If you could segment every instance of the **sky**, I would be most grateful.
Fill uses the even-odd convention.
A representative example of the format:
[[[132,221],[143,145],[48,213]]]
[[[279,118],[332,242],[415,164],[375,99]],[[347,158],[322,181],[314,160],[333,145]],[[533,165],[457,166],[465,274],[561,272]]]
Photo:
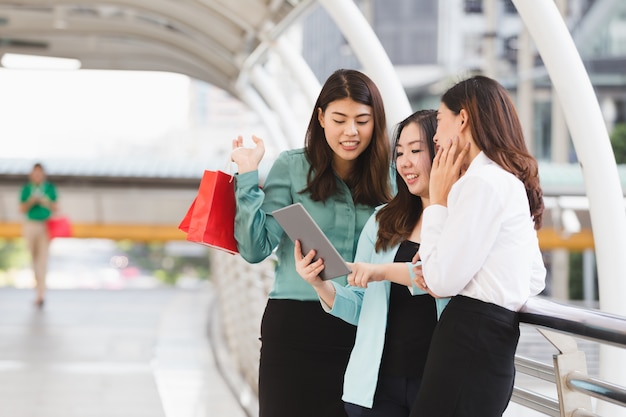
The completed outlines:
[[[178,74],[151,72],[78,70],[24,70],[0,69],[0,133],[3,139],[1,158],[96,157],[103,154],[112,154],[127,147],[145,144],[164,136],[173,131],[185,129],[187,125],[189,98],[189,78]]]

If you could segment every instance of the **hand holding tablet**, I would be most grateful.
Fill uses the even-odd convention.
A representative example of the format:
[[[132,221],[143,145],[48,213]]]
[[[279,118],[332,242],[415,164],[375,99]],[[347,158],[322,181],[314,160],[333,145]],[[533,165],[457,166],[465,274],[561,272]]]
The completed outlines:
[[[327,280],[346,275],[350,273],[349,267],[326,236],[306,210],[301,203],[296,203],[274,211],[271,213],[294,243],[298,239],[301,244],[303,255],[313,249],[317,252],[314,260],[321,258],[324,260],[325,269],[320,273],[320,278]]]

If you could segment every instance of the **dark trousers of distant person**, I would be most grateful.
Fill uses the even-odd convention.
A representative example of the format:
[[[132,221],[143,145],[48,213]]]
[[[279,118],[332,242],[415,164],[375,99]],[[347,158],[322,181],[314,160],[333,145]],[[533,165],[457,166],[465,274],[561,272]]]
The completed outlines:
[[[500,417],[504,413],[512,394],[515,375],[514,359],[519,337],[519,321],[517,313],[493,304],[462,296],[454,296],[445,309],[435,329],[430,347],[420,390],[411,411],[410,417]]]

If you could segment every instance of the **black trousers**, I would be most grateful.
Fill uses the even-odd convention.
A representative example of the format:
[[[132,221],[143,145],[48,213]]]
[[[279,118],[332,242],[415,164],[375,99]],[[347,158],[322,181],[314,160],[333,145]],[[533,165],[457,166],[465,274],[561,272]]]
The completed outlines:
[[[407,417],[418,392],[422,378],[415,377],[380,376],[379,377],[372,409],[350,403],[345,403],[345,408],[349,417]]]
[[[515,374],[514,359],[519,337],[519,321],[517,313],[493,304],[462,296],[454,296],[446,307],[435,329],[429,351],[421,387],[411,411],[410,417],[500,417],[507,407],[512,394]]]
[[[261,324],[261,339],[262,343],[259,370],[259,417],[347,417],[342,399],[344,374],[356,334],[356,327],[323,311],[319,301],[302,301],[269,299]]]

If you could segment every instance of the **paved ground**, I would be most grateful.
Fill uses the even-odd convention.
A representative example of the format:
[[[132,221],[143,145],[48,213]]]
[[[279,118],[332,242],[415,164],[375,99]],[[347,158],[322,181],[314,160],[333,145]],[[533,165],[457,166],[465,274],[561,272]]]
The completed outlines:
[[[0,292],[0,417],[201,417],[214,416],[243,417],[244,413],[216,367],[209,338],[208,325],[213,300],[210,288],[190,290],[174,289],[108,290],[51,290],[43,310],[33,307],[33,290],[2,288]]]
[[[257,407],[234,369],[219,333],[218,323],[213,322],[213,293],[210,286],[191,289],[158,288],[107,290],[73,289],[55,289],[50,291],[45,307],[38,310],[32,303],[34,296],[32,289],[0,288],[0,417],[246,417],[236,397],[241,399],[252,417]],[[533,329],[523,326],[518,354],[549,364],[555,349]],[[549,397],[557,398],[553,384],[539,384],[533,379],[518,374],[523,383]],[[543,415],[512,403],[504,417],[535,417]],[[591,375],[597,372],[597,346],[582,341],[581,348],[587,351]],[[235,395],[228,387],[239,387]]]

